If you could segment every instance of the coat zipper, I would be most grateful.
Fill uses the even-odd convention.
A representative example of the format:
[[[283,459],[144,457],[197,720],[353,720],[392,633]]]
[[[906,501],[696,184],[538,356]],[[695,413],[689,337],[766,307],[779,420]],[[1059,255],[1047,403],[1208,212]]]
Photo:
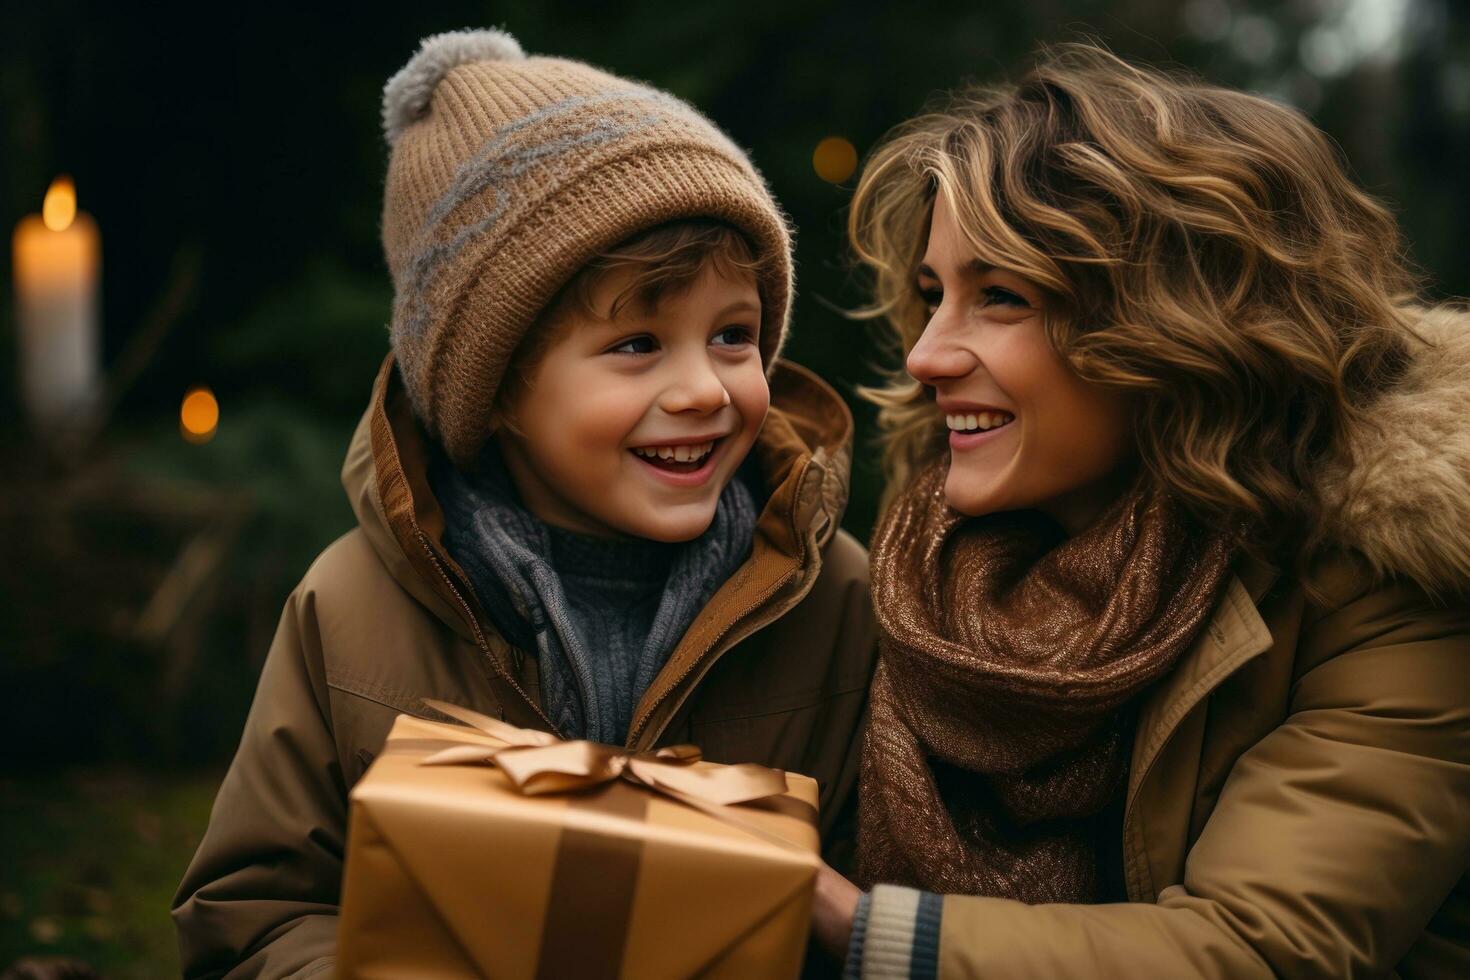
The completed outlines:
[[[460,609],[471,629],[478,647],[490,661],[497,673],[526,703],[551,732],[560,734],[555,726],[536,703],[530,699],[515,677],[506,672],[491,650],[482,630],[459,589],[453,583],[431,545],[427,535],[415,523],[414,530],[416,537],[435,570],[458,604]],[[521,652],[512,647],[518,671],[521,665]]]
[[[757,600],[746,608],[717,635],[707,651],[698,658],[676,678],[673,684],[650,705],[645,716],[648,720],[637,731],[629,736],[628,747],[633,747],[648,728],[649,724],[665,701],[696,671],[725,652],[736,642],[787,611],[789,607],[776,612],[768,619],[729,644],[722,646],[733,630],[747,617],[788,584],[795,574],[794,570],[784,576]],[[673,710],[678,711],[691,692],[687,692]],[[663,733],[661,729],[652,736],[656,738]]]
[[[789,606],[775,613],[768,619],[722,649],[722,644],[735,628],[752,613],[756,611],[788,584],[802,566],[808,546],[803,536],[802,552],[797,558],[795,566],[728,623],[717,635],[706,651],[685,669],[665,691],[650,704],[644,716],[645,720],[635,732],[630,732],[627,742],[628,747],[633,747],[648,728],[663,703],[697,670],[728,650],[733,644],[789,610]],[[675,713],[693,691],[686,692],[674,709]],[[804,480],[810,470],[811,460],[807,461],[807,470],[797,480]],[[653,735],[654,740],[663,733],[661,729]]]

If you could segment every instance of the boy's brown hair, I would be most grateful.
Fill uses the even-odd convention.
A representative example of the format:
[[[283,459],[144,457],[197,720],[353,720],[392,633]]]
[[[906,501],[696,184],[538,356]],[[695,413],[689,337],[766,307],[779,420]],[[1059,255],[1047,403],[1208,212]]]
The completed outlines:
[[[496,398],[496,420],[514,429],[505,411],[526,391],[528,380],[542,356],[561,335],[560,327],[566,311],[573,306],[596,318],[615,318],[631,303],[641,303],[647,310],[655,310],[661,298],[687,290],[708,267],[727,279],[756,278],[762,266],[747,238],[731,225],[711,219],[686,219],[655,226],[620,243],[591,258],[550,302],[513,355]],[[598,309],[592,298],[597,286],[611,276],[626,272],[632,274],[607,309]]]

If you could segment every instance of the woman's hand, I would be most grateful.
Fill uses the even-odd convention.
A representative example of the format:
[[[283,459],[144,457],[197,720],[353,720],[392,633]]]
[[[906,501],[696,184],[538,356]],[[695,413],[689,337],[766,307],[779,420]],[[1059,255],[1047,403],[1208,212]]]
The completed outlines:
[[[846,958],[855,913],[862,891],[823,862],[818,872],[815,886],[812,931],[817,942],[840,963]]]

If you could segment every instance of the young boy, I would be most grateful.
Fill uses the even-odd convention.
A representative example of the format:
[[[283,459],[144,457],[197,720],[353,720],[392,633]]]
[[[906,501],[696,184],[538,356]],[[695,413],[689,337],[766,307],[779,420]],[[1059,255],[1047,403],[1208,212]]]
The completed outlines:
[[[716,762],[754,762],[812,775],[820,781],[824,840],[839,848],[854,793],[856,746],[874,651],[865,551],[837,527],[845,501],[851,419],[839,397],[806,371],[777,361],[791,296],[790,241],[783,217],[750,162],[713,126],[678,99],[566,60],[525,57],[508,34],[480,31],[433,36],[385,89],[384,122],[391,148],[382,233],[396,290],[391,347],[342,471],[360,525],[324,552],[289,599],[234,761],[219,793],[208,830],[174,902],[186,976],[312,976],[331,969],[350,787],[361,777],[400,711],[432,718],[421,699],[440,698],[525,726],[637,748],[694,741]]]

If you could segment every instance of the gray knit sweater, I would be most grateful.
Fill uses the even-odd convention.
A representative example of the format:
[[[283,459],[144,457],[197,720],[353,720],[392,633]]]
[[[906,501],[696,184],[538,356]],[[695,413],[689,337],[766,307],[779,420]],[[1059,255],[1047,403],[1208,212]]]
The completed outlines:
[[[440,455],[430,465],[430,482],[446,517],[445,546],[465,571],[484,610],[508,641],[538,657],[543,707],[563,737],[624,744],[634,708],[689,626],[716,591],[749,554],[756,521],[755,500],[749,488],[737,477],[723,490],[712,525],[699,539],[675,545],[640,539],[602,539],[553,528],[538,519],[522,506],[502,459],[492,441],[474,474],[462,473]]]

